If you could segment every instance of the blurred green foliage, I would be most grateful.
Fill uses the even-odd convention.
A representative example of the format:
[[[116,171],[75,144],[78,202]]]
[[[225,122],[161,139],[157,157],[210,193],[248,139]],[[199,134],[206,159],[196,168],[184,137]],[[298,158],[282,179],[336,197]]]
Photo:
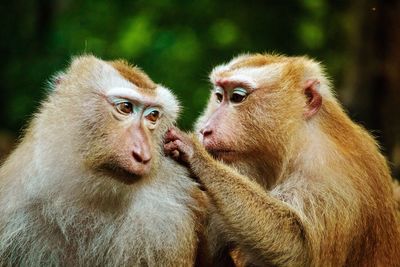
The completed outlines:
[[[271,1],[255,0],[239,1],[235,0],[227,1],[199,0],[195,1],[173,0],[142,0],[134,1],[116,0],[112,1],[100,0],[73,1],[67,0],[17,0],[3,5],[0,13],[2,26],[0,31],[2,59],[1,71],[0,128],[17,132],[32,114],[45,94],[46,80],[57,71],[66,67],[72,55],[92,53],[105,59],[123,58],[139,66],[157,82],[164,84],[175,92],[183,103],[184,111],[178,124],[188,130],[204,106],[209,94],[208,74],[215,65],[227,61],[237,54],[247,52],[274,52],[292,55],[307,54],[322,61],[327,65],[329,73],[340,83],[342,75],[342,65],[346,58],[346,17],[341,14],[347,8],[346,1],[313,0]]]
[[[184,109],[178,125],[185,129],[190,129],[204,107],[210,91],[208,76],[213,67],[241,53],[254,52],[272,52],[290,55],[308,55],[323,63],[332,78],[340,99],[350,111],[352,118],[366,126],[376,136],[389,160],[395,176],[400,177],[400,71],[400,27],[400,2],[396,0],[357,0],[352,2],[341,0],[199,0],[195,1],[181,0],[95,0],[13,0],[0,4],[0,159],[10,151],[13,141],[37,108],[46,93],[47,82],[54,73],[67,67],[73,55],[90,53],[107,60],[122,58],[141,67],[153,80],[170,88],[177,94]]]

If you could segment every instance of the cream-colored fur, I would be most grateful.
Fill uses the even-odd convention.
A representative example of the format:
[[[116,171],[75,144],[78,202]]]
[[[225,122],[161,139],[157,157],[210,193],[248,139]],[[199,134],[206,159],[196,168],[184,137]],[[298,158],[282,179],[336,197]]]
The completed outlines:
[[[155,163],[150,175],[140,178],[132,184],[125,184],[109,175],[94,170],[85,163],[86,143],[92,141],[96,132],[81,126],[97,120],[100,124],[104,118],[100,114],[89,116],[94,109],[100,108],[92,98],[110,88],[121,87],[135,89],[135,85],[126,80],[111,65],[92,56],[84,56],[74,60],[70,68],[34,117],[19,145],[0,169],[0,266],[190,266],[194,264],[198,242],[196,226],[199,222],[200,207],[194,196],[198,191],[197,184],[189,178],[186,170],[161,153],[162,137],[168,127],[174,123],[178,110],[178,102],[167,89],[156,89],[156,95],[152,98],[157,100],[157,92],[161,92],[160,96],[164,96],[160,106],[168,105],[167,112],[162,118],[161,124],[152,133],[155,145],[154,156]],[[99,147],[99,151],[112,149],[105,143],[92,144]],[[98,129],[107,130],[106,124]]]

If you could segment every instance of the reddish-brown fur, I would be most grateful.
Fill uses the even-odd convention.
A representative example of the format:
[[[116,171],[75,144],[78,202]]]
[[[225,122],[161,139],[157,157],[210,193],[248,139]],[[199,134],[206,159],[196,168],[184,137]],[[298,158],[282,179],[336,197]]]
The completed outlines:
[[[114,60],[116,61],[111,61],[110,63],[123,77],[143,90],[151,91],[155,90],[157,85],[149,78],[147,74],[137,67],[133,66],[126,61],[124,60]]]
[[[210,233],[218,233],[221,237],[215,239],[218,244],[212,244],[212,249],[235,246],[233,257],[240,265],[315,266],[400,266],[400,254],[399,214],[396,210],[392,178],[386,161],[379,151],[378,145],[365,129],[351,121],[330,91],[330,85],[319,64],[305,57],[289,57],[270,55],[246,55],[233,60],[224,67],[215,69],[211,75],[211,81],[216,85],[220,79],[247,79],[258,86],[241,104],[217,104],[213,93],[206,110],[197,123],[197,130],[208,129],[208,133],[201,138],[205,146],[214,157],[207,153],[195,136],[190,137],[174,129],[168,133],[165,148],[168,154],[178,149],[180,159],[188,164],[194,174],[198,176],[214,205]],[[321,102],[311,102],[320,109],[315,113],[309,113],[312,94],[306,93],[310,85],[313,93],[322,98]],[[218,152],[218,147],[234,153]],[[224,88],[228,92],[233,88]]]

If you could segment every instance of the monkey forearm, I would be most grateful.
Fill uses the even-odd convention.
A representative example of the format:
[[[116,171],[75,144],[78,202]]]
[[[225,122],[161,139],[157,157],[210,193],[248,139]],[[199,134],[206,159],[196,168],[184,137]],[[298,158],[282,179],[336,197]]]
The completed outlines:
[[[269,196],[260,186],[226,166],[214,160],[204,151],[199,148],[192,159],[190,164],[193,171],[200,179],[214,203],[217,210],[224,219],[229,232],[232,234],[232,238],[239,241],[252,251],[256,250],[264,262],[269,261],[275,264],[284,263],[287,261],[303,264],[307,263],[307,259],[308,251],[302,225],[297,215],[292,211],[290,207],[278,200]]]

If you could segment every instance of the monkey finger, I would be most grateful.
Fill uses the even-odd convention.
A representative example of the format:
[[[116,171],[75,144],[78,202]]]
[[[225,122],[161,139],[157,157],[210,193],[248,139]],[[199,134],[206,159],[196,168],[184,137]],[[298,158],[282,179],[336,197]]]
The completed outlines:
[[[179,138],[172,129],[169,129],[166,134],[164,138],[164,143],[168,143],[176,140],[179,139]]]
[[[178,128],[174,126],[172,127],[168,130],[167,136],[172,137],[176,140],[177,139],[185,139],[186,137],[186,133],[182,131]]]
[[[178,147],[175,142],[170,142],[165,144],[164,145],[164,153],[167,155],[171,155],[173,151],[178,151]]]
[[[179,151],[178,150],[174,150],[170,152],[170,156],[175,159],[179,159],[180,155]]]
[[[176,140],[173,142],[178,149],[182,151],[184,151],[187,145],[184,141],[180,140]]]
[[[180,153],[180,158],[185,162],[189,162],[192,158],[194,154],[194,151],[191,143],[185,143],[180,140],[179,140],[174,141],[174,142],[178,148],[178,149]]]

